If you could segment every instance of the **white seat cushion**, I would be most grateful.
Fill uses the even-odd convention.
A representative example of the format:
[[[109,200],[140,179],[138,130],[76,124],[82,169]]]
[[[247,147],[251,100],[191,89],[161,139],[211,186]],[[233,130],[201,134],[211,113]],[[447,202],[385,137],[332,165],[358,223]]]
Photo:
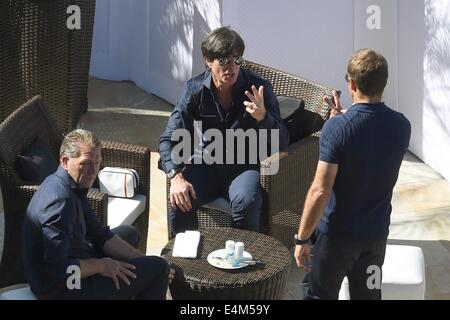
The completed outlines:
[[[208,203],[202,206],[209,209],[211,209],[218,210],[228,214],[231,215],[231,209],[229,203],[225,198],[219,197]]]
[[[107,223],[110,228],[114,228],[123,225],[131,225],[139,216],[145,209],[146,203],[146,196],[141,194],[137,194],[132,198],[122,198],[108,197],[108,214]]]
[[[107,225],[111,228],[115,228],[121,225],[131,225],[139,216],[145,209],[146,205],[146,196],[141,194],[137,194],[132,198],[121,198],[108,196]],[[91,188],[94,190],[99,191],[97,188]]]
[[[34,295],[29,286],[28,286],[20,288],[8,290],[0,294],[0,300],[37,300],[37,297]]]
[[[425,269],[423,253],[420,247],[397,245],[387,245],[385,259],[382,269],[382,300],[423,300],[425,296]],[[339,295],[339,300],[347,300],[351,297],[349,295],[348,280],[345,276]]]

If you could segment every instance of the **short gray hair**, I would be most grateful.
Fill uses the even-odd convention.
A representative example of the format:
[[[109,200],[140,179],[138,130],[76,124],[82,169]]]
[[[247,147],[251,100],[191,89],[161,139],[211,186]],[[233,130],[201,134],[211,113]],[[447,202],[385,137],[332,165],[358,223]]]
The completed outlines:
[[[79,157],[81,153],[80,150],[80,143],[84,143],[87,144],[93,148],[101,147],[101,143],[94,133],[90,131],[82,129],[77,129],[68,133],[64,138],[60,148],[60,156],[66,155],[70,158],[75,158]]]

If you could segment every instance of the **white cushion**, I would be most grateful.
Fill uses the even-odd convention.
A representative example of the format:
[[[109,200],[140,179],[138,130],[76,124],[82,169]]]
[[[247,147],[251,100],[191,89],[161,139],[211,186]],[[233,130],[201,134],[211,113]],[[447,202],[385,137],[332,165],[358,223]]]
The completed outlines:
[[[27,286],[21,288],[9,290],[4,292],[0,294],[0,300],[38,300],[36,296],[34,295],[29,286]]]
[[[137,194],[132,198],[117,198],[109,196],[108,199],[108,206],[107,223],[110,228],[114,228],[123,225],[131,225],[139,216],[145,209],[146,203],[146,196],[141,194]]]
[[[228,214],[231,215],[231,210],[229,202],[224,198],[220,197],[202,206],[209,209],[211,209],[218,210]]]
[[[107,224],[111,228],[115,228],[121,225],[131,225],[139,216],[145,209],[146,203],[146,196],[141,194],[137,194],[132,198],[123,198],[108,196]],[[100,191],[96,188],[92,188],[94,191]]]
[[[423,300],[425,296],[425,269],[423,253],[420,247],[397,245],[387,245],[385,259],[382,269],[382,300]],[[339,300],[350,300],[348,282],[347,277],[345,277],[340,289],[339,296]]]

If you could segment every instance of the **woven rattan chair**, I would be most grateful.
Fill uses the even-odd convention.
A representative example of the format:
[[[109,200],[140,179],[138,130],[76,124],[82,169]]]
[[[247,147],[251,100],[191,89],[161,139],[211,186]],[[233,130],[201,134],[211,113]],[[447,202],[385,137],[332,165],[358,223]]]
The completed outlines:
[[[253,71],[271,82],[276,95],[290,96],[303,99],[305,103],[305,108],[310,116],[310,123],[306,123],[308,136],[300,141],[293,143],[284,151],[280,155],[279,170],[276,175],[266,175],[276,157],[270,157],[261,162],[260,166],[261,170],[260,184],[263,191],[263,202],[261,222],[262,232],[267,234],[279,240],[289,248],[293,246],[293,235],[297,232],[306,195],[315,173],[319,156],[319,148],[318,139],[321,127],[329,116],[330,110],[328,105],[322,101],[324,96],[332,97],[332,89],[312,81],[266,66],[252,62],[246,61],[243,67]],[[221,211],[204,207],[201,207],[198,211],[199,228],[228,227],[232,225],[231,216]],[[167,199],[169,199],[170,184],[167,180]],[[168,224],[169,239],[174,237]],[[170,209],[170,201],[167,201],[167,213]]]
[[[93,28],[95,8],[95,0],[60,0],[56,1],[38,0],[5,0],[0,2],[0,122],[21,105],[36,95],[41,95],[60,130],[65,133],[75,128],[81,116],[87,109],[87,93]],[[81,13],[81,28],[72,30],[67,29],[66,22],[70,15],[66,11],[71,4],[79,6]]]
[[[49,143],[50,148],[56,159],[59,159],[59,150],[63,137],[47,110],[40,96],[36,96],[20,107],[0,124],[0,179],[5,217],[4,246],[0,266],[0,288],[10,285],[25,282],[21,258],[20,234],[23,217],[27,206],[38,186],[23,181],[17,172],[14,164],[17,156],[31,144],[36,137]],[[141,182],[138,192],[148,197],[145,210],[135,222],[141,234],[140,249],[145,251],[147,239],[150,177],[150,151],[148,147],[137,146],[120,143],[102,141],[102,166],[133,168],[139,173]],[[108,200],[105,194],[90,190],[88,194],[88,199],[90,204],[100,221],[105,225],[107,220],[107,210]]]

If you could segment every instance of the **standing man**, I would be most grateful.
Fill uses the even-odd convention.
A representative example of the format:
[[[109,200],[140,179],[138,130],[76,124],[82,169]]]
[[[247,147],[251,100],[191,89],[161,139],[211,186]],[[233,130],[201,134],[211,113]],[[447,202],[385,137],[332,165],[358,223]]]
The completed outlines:
[[[165,299],[168,282],[174,277],[165,260],[155,256],[146,256],[136,249],[139,237],[135,228],[131,226],[121,226],[112,230],[101,225],[90,208],[86,196],[88,190],[96,179],[101,161],[101,143],[93,133],[82,129],[78,129],[66,134],[60,149],[60,165],[55,173],[47,177],[33,196],[29,205],[24,219],[22,236],[23,240],[23,256],[25,273],[32,291],[40,299]],[[70,276],[75,273],[79,270],[79,285],[71,286]]]
[[[382,95],[388,79],[388,63],[382,55],[370,49],[362,49],[353,54],[349,60],[346,77],[348,88],[353,104],[348,110],[343,110],[336,92],[333,93],[336,104],[326,99],[332,110],[332,117],[325,124],[320,136],[320,157],[314,180],[308,193],[298,233],[295,237],[295,258],[298,266],[303,270],[309,272],[311,286],[306,295],[306,299],[337,299],[343,278],[348,276],[351,299],[381,299],[381,280],[374,290],[368,284],[370,273],[368,266],[377,266],[381,272],[389,230],[392,192],[397,179],[403,156],[409,144],[411,129],[410,123],[403,115],[388,108],[382,101]],[[309,240],[316,229],[316,238],[312,258]]]

